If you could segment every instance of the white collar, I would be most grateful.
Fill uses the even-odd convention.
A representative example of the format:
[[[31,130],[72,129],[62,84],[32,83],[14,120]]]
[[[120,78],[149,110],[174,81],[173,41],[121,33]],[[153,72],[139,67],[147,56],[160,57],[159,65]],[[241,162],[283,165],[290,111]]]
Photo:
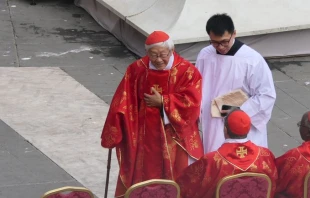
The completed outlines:
[[[172,52],[172,55],[170,56],[167,66],[163,69],[166,70],[170,70],[173,65],[174,59],[174,55]],[[150,69],[154,70],[158,70],[151,62],[150,60],[149,63]]]
[[[224,143],[244,143],[250,140],[247,139],[249,138],[239,139],[233,139],[227,138],[229,139],[226,139]]]

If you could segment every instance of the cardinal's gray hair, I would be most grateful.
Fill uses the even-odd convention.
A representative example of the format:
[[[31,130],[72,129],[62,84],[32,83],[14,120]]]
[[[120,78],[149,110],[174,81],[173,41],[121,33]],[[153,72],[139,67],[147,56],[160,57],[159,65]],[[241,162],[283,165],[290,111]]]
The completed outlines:
[[[153,47],[157,46],[169,48],[167,49],[172,50],[174,49],[174,44],[172,39],[170,38],[166,41],[157,43],[149,45],[146,45],[145,43],[145,47],[146,51],[147,51]]]

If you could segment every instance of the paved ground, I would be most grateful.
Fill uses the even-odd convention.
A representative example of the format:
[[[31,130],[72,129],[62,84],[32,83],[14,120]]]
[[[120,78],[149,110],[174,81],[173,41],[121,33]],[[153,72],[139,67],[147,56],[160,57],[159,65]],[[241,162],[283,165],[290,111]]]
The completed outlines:
[[[29,198],[38,197],[48,190],[68,185],[82,185],[88,187],[99,197],[103,197],[107,152],[100,147],[100,133],[111,98],[128,64],[134,60],[134,56],[117,40],[95,22],[84,10],[74,6],[71,1],[39,0],[37,6],[30,6],[28,0],[0,0],[0,7],[0,96],[0,138],[0,198]],[[117,164],[114,159],[111,177],[111,185],[109,197],[113,196],[115,179],[117,175]]]
[[[0,198],[30,198],[39,197],[45,192],[54,188],[68,185],[85,186],[91,189],[99,198],[103,198],[107,151],[101,148],[99,144],[101,129],[113,94],[128,64],[136,58],[122,44],[101,27],[83,10],[73,5],[71,0],[38,0],[38,6],[30,6],[28,0],[0,0],[0,135]],[[287,150],[300,144],[301,142],[296,124],[300,119],[302,114],[310,108],[310,94],[308,82],[310,82],[310,57],[268,60],[272,69],[278,97],[268,129],[269,145],[277,157]],[[113,197],[114,186],[117,175],[117,163],[113,157],[109,197]]]

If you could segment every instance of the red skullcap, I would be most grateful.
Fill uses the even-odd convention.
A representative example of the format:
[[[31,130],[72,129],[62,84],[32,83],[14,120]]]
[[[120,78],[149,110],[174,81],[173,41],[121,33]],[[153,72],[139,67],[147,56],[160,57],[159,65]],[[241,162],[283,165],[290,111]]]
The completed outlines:
[[[146,45],[152,45],[152,44],[164,42],[168,40],[169,39],[169,35],[162,31],[154,31],[154,32],[150,34],[147,38],[145,42]]]
[[[250,130],[251,126],[251,120],[249,116],[244,112],[239,110],[240,111],[235,111],[228,115],[227,120],[227,124],[230,131],[235,134],[240,136],[247,135]]]

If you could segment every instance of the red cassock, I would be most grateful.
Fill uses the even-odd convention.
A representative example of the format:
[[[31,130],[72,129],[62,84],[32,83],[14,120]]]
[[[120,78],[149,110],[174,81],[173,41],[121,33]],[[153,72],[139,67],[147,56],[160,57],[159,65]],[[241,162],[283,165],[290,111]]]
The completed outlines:
[[[304,181],[305,177],[310,170],[310,142],[305,142],[300,146],[290,150],[283,155],[276,159],[276,164],[279,174],[279,178],[276,192],[279,197],[299,198],[303,198],[304,185]]]
[[[199,134],[197,121],[199,117],[201,98],[201,76],[198,70],[190,63],[175,53],[174,54],[174,62],[171,70],[153,70],[149,69],[149,58],[146,56],[130,65],[127,70],[125,75],[117,89],[111,104],[102,133],[102,146],[106,148],[112,148],[116,147],[116,151],[119,164],[120,170],[115,197],[123,196],[126,190],[133,184],[150,179],[175,179],[188,165],[188,155],[198,160],[203,154],[203,150],[201,140]],[[162,116],[162,109],[146,106],[144,99],[144,93],[150,94],[153,86],[163,97],[163,106],[170,123],[165,125]]]
[[[274,156],[269,149],[257,146],[250,141],[245,142],[247,143],[225,143],[216,151],[207,154],[190,166],[186,168],[182,175],[177,180],[177,182],[180,186],[182,198],[215,198],[217,183],[223,178],[227,176],[247,172],[262,173],[267,175],[271,179],[273,188],[271,194],[271,198],[274,195],[276,186],[277,172],[274,160],[275,160]]]

